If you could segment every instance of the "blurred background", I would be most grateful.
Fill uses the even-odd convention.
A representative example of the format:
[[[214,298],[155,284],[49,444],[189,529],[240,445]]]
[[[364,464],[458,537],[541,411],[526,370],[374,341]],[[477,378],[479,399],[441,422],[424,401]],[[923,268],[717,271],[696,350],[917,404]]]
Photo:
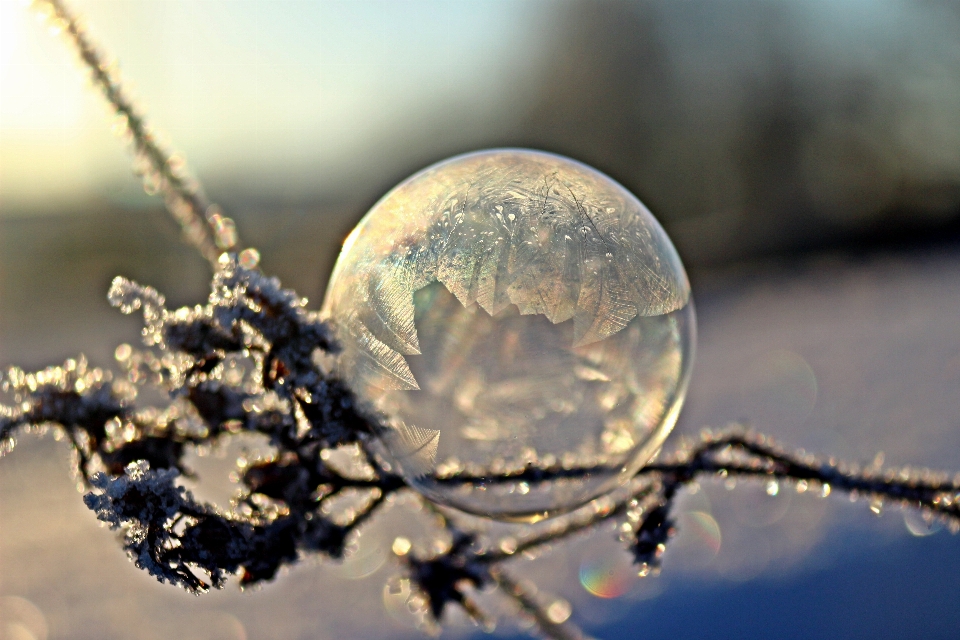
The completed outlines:
[[[261,250],[263,268],[318,304],[341,242],[365,210],[395,183],[425,165],[456,153],[496,146],[527,146],[569,155],[609,173],[639,196],[663,223],[689,269],[700,320],[698,360],[676,437],[741,419],[789,446],[870,464],[881,450],[886,465],[960,469],[960,4],[947,0],[566,2],[525,0],[440,2],[244,0],[73,0],[94,35],[117,59],[128,86],[169,144],[184,155],[212,198],[236,219],[243,242]],[[793,488],[707,482],[680,505],[680,532],[658,579],[637,580],[609,531],[575,542],[520,568],[572,608],[591,634],[603,638],[712,638],[957,637],[960,632],[960,540],[894,507],[876,517],[864,504],[797,494]],[[197,304],[206,298],[209,273],[155,198],[143,193],[107,111],[64,45],[17,0],[0,0],[0,365],[44,366],[84,352],[95,365],[109,366],[116,344],[138,340],[139,324],[107,307],[109,280],[119,273],[162,290],[172,305]],[[0,464],[0,638],[321,638],[419,637],[402,605],[402,586],[383,586],[395,571],[389,552],[390,533],[374,523],[344,564],[301,564],[254,594],[227,590],[197,599],[157,583],[133,567],[79,499],[63,444],[27,436]],[[222,477],[201,494],[226,502],[232,489]],[[231,453],[194,463],[222,475]],[[456,619],[445,636],[480,634]],[[496,634],[510,638],[522,631],[505,621]]]

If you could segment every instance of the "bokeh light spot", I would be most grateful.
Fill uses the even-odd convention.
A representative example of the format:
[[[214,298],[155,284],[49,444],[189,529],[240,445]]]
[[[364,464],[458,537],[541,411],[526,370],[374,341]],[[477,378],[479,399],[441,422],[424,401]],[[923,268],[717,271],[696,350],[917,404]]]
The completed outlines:
[[[600,559],[584,561],[581,565],[579,572],[580,583],[586,591],[599,598],[610,599],[621,597],[628,591],[635,580],[635,568],[623,561],[623,558],[611,557]]]

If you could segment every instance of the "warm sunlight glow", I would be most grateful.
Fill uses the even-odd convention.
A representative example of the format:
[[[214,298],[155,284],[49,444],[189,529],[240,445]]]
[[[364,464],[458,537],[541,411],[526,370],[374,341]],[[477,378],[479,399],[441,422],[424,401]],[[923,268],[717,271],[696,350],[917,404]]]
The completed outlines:
[[[84,112],[100,105],[85,89],[83,77],[68,51],[48,33],[48,29],[27,5],[19,0],[0,0],[0,197],[0,214],[48,204],[87,192],[92,179],[91,168],[98,164],[96,152],[92,155],[86,128],[96,124],[103,125],[102,119],[93,120]]]
[[[219,0],[197,3],[155,1],[115,2],[72,0],[70,5],[83,16],[92,38],[116,56],[126,89],[209,186],[223,180],[245,184],[256,174],[258,190],[308,197],[351,192],[347,181],[372,168],[388,172],[404,132],[433,130],[439,121],[464,135],[502,116],[519,92],[505,89],[535,66],[540,31],[520,27],[543,22],[517,19],[535,8],[504,3],[414,3],[395,6],[378,2],[242,3]],[[113,196],[121,184],[133,184],[123,146],[110,135],[110,115],[96,95],[88,90],[71,52],[21,0],[0,0],[0,216],[50,210],[53,203],[68,204],[75,210]],[[490,33],[498,34],[496,47],[490,47]]]
[[[2,127],[4,143],[30,132],[31,136],[39,133],[48,137],[61,139],[65,128],[77,127],[82,113],[84,96],[82,76],[64,48],[57,43],[50,41],[46,27],[25,3],[19,0],[0,0],[0,123]]]

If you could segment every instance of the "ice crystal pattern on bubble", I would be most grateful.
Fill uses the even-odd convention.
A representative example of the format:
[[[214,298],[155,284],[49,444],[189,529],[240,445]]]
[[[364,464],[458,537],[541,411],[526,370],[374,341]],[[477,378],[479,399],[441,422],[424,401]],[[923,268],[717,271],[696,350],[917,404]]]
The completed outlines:
[[[498,516],[542,515],[573,508],[618,485],[653,456],[676,419],[689,370],[694,328],[686,275],[671,243],[651,214],[634,196],[603,174],[567,158],[525,150],[494,150],[453,158],[413,176],[383,198],[348,237],[330,285],[324,311],[335,321],[344,350],[338,372],[386,418],[385,447],[402,472],[431,498],[478,514]],[[604,468],[591,476],[531,488],[524,483],[447,487],[428,478],[463,466],[476,475],[541,462],[543,458],[564,465],[593,463]]]

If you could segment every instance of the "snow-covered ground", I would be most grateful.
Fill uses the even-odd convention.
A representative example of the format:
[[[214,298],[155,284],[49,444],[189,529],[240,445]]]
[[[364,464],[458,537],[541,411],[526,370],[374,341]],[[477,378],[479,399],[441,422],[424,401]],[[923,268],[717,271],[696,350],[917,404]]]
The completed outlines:
[[[698,354],[687,404],[668,447],[703,428],[743,419],[787,446],[869,464],[882,450],[885,465],[960,469],[960,250],[940,247],[866,256],[822,255],[695,274],[694,290],[699,320]],[[843,495],[822,499],[786,486],[740,485],[731,489],[711,479],[679,504],[680,535],[666,554],[662,576],[641,581],[623,571],[628,561],[607,529],[561,547],[533,562],[516,562],[545,589],[572,602],[575,617],[602,638],[752,637],[956,637],[960,619],[955,595],[960,592],[960,540],[944,530],[925,537],[921,523],[888,506],[877,518],[863,501],[852,505]],[[198,599],[159,583],[131,565],[113,538],[83,505],[70,472],[66,445],[28,435],[0,464],[0,632],[11,638],[53,638],[350,638],[417,637],[408,616],[398,610],[383,586],[396,569],[390,549],[392,513],[363,532],[357,552],[343,564],[303,562],[260,590],[242,594],[234,586]],[[104,217],[1,220],[0,229],[0,363],[39,366],[84,351],[95,365],[107,366],[118,343],[137,340],[138,323],[111,310],[104,299],[108,280],[119,272],[165,290],[174,305],[201,302],[205,296],[205,266],[172,240],[175,233],[158,212]],[[323,229],[343,228],[342,217],[300,216],[281,224],[260,223],[265,269],[277,272],[316,303],[338,237]],[[226,500],[231,488],[221,477],[200,494]],[[229,460],[196,460],[200,471],[225,474]],[[474,633],[462,620],[445,632],[454,636]],[[504,622],[497,633],[517,634],[517,628]],[[586,589],[617,595],[614,599],[597,598]]]

